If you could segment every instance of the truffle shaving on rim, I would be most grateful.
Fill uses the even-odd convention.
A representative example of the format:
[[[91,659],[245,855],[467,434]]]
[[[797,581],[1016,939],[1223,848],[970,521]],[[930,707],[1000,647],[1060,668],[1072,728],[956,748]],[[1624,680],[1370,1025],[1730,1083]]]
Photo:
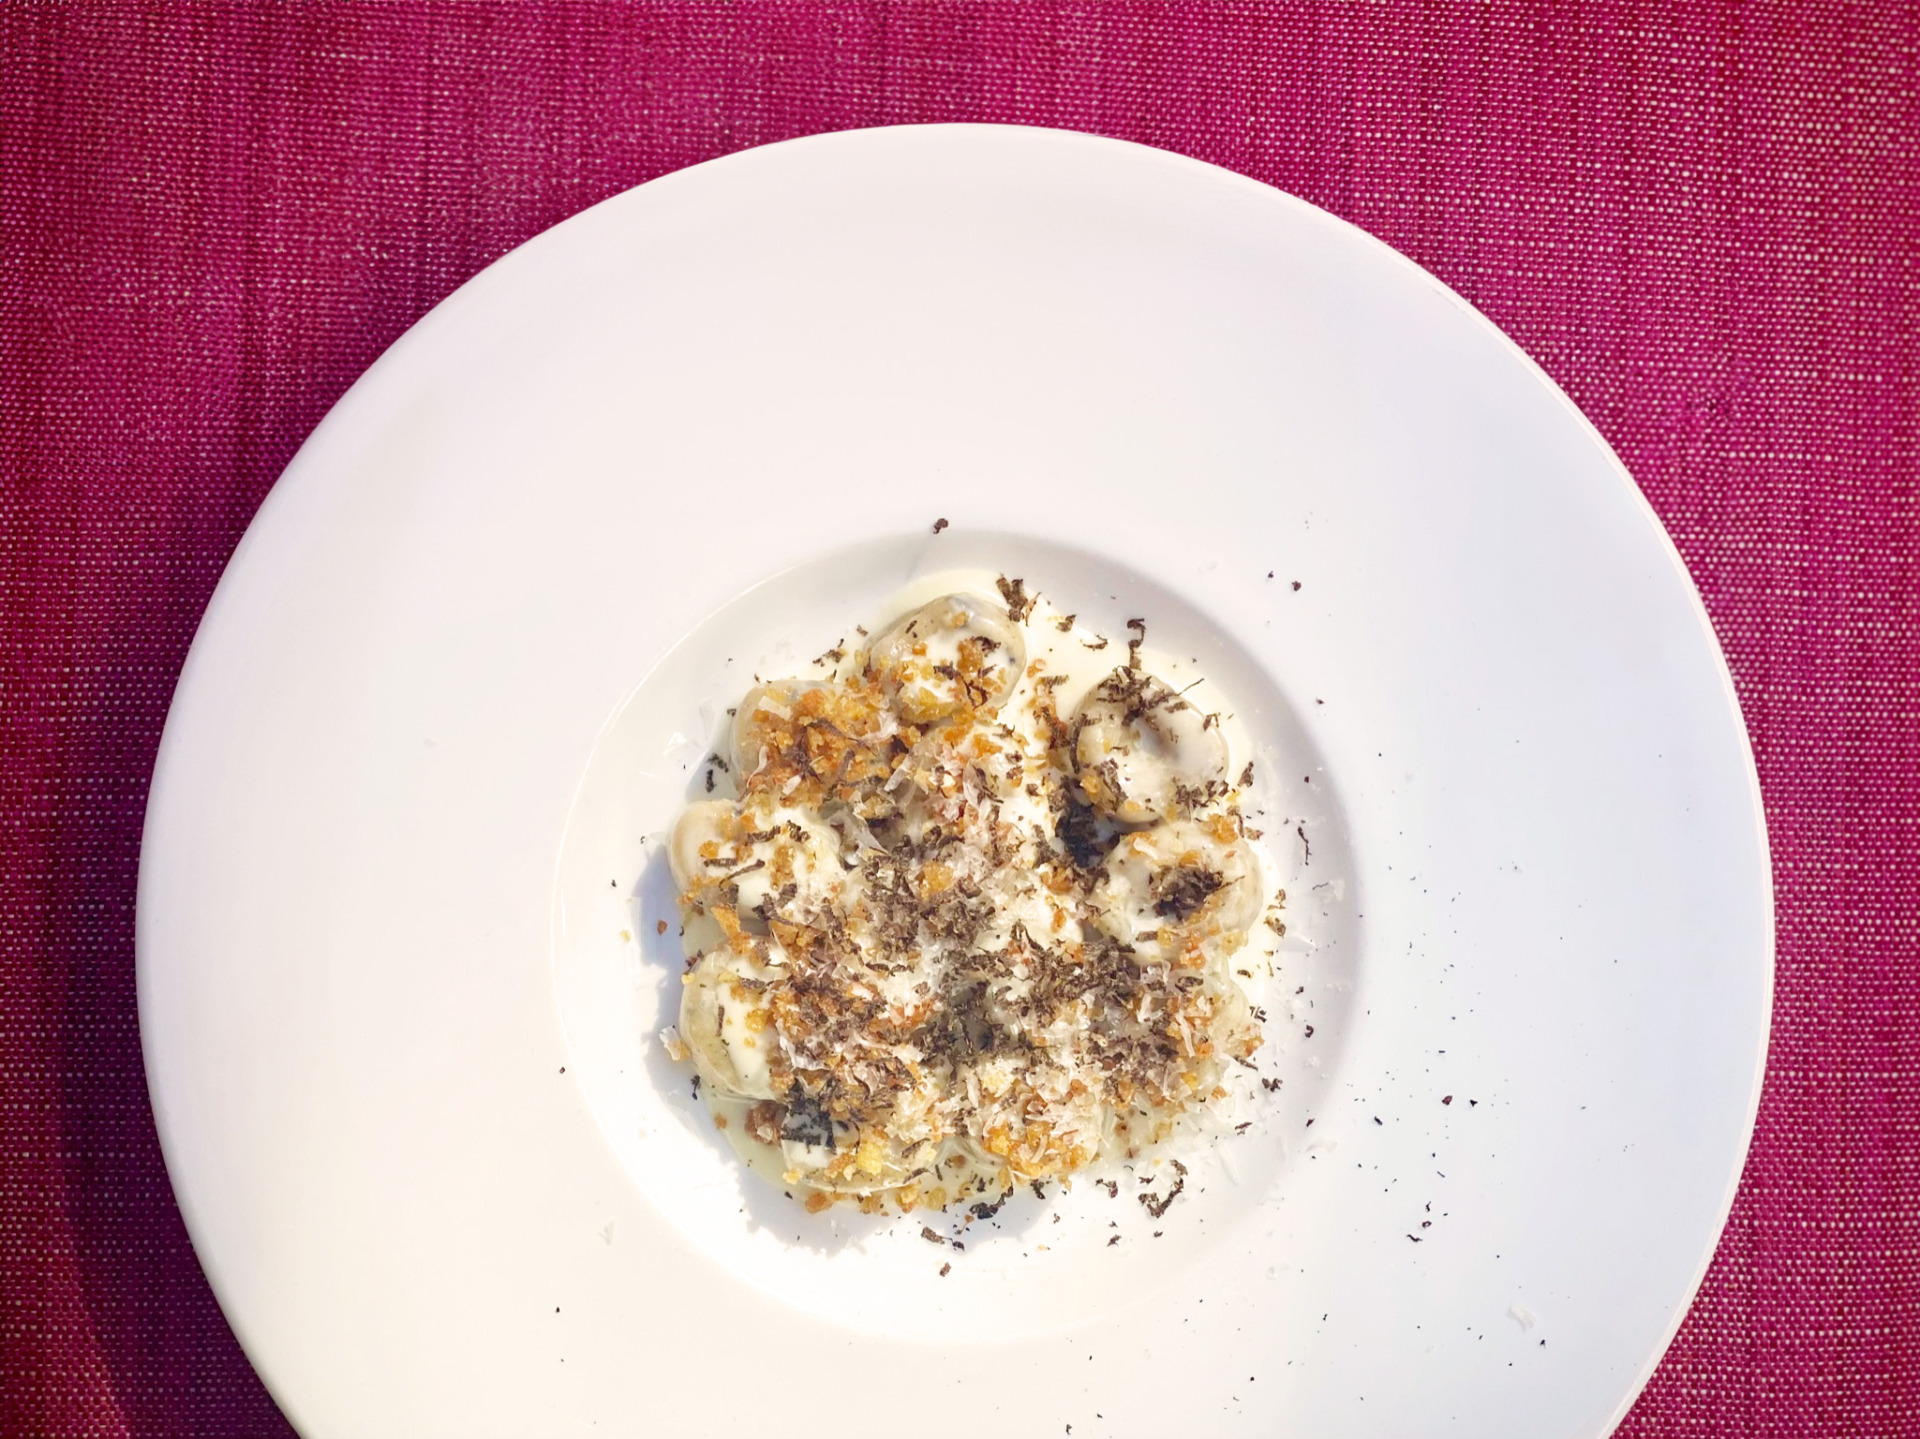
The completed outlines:
[[[1148,1156],[1182,1132],[1218,1122],[1263,1035],[1243,987],[1258,927],[1281,933],[1280,904],[1241,806],[1252,763],[1236,779],[1225,725],[1144,663],[1140,621],[1118,667],[1108,643],[1004,577],[998,594],[948,592],[903,614],[851,653],[836,644],[823,677],[755,683],[732,714],[731,754],[714,758],[738,793],[689,805],[673,828],[669,851],[689,948],[678,1027],[663,1036],[674,1059],[691,1061],[720,1126],[746,1157],[816,1211],[846,1197],[869,1209],[935,1207]]]

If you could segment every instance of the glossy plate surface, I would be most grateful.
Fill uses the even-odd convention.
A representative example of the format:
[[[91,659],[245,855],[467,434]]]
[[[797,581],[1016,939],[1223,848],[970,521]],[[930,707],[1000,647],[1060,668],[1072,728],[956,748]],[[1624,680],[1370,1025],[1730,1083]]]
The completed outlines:
[[[1678,557],[1620,464],[1565,398],[1485,320],[1411,263],[1310,206],[1201,163],[1083,135],[939,126],[824,136],[733,156],[622,194],[523,246],[453,295],[385,354],[316,431],[262,508],[215,594],[173,704],[149,806],[137,916],[141,1025],[164,1150],[193,1239],[233,1327],[292,1420],[309,1437],[612,1433],[1077,1433],[1601,1436],[1620,1418],[1685,1311],[1725,1217],[1747,1143],[1764,1055],[1772,976],[1770,881],[1753,765],[1725,667]],[[649,941],[664,898],[652,852],[737,686],[826,647],[892,589],[961,564],[1006,568],[1108,624],[1142,613],[1232,685],[1269,762],[1293,910],[1301,1005],[1270,1025],[1286,1092],[1157,1226],[1088,1185],[942,1254],[907,1225],[806,1218],[723,1163],[653,1039],[674,959]]]

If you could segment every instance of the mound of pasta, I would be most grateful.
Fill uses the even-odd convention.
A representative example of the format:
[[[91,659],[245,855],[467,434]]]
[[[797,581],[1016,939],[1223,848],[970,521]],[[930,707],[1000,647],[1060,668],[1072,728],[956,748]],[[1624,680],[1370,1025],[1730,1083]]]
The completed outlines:
[[[1125,662],[1078,688],[1036,651],[1034,604],[1018,581],[1002,581],[1000,599],[956,592],[923,604],[870,638],[824,678],[757,683],[733,713],[729,769],[738,794],[690,804],[671,831],[670,857],[691,949],[672,1052],[693,1064],[719,1122],[814,1210],[848,1197],[870,1208],[938,1206],[1143,1155],[1226,1095],[1229,1066],[1246,1063],[1263,1039],[1232,962],[1276,902],[1241,814],[1240,795],[1222,725],[1141,664],[1137,643]],[[1072,627],[1070,617],[1044,621],[1048,646]]]

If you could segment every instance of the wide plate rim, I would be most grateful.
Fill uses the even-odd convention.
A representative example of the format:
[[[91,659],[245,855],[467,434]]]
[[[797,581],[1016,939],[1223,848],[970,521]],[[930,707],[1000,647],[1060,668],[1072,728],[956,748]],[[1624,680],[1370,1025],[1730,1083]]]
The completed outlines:
[[[1662,1335],[1600,1434],[1612,1433],[1648,1383],[1698,1295],[1732,1211],[1755,1131],[1770,1045],[1777,948],[1771,850],[1758,768],[1736,685],[1710,614],[1674,539],[1616,451],[1587,416],[1522,347],[1449,285],[1364,229],[1295,196],[1229,169],[1161,148],[1079,132],[1018,125],[947,123],[834,131],[794,138],[734,153],[669,173],[598,202],[509,251],[458,287],[393,341],[327,411],[282,473],[339,426],[357,398],[433,334],[433,324],[499,268],[535,246],[550,244],[580,222],[642,190],[665,191],[689,175],[714,173],[745,161],[764,162],[769,152],[841,144],[878,135],[1009,133],[1043,144],[1125,148],[1165,165],[1199,168],[1270,200],[1278,199],[1314,224],[1334,228],[1445,298],[1522,366],[1605,458],[1618,483],[1625,486],[1688,595],[1695,623],[1713,658],[1725,705],[1740,739],[1753,831],[1768,879],[1761,892],[1763,945],[1759,976],[1762,1001],[1741,1141],[1741,1158],[1728,1177],[1716,1224]],[[196,684],[196,670],[206,664],[200,638],[238,604],[228,578],[244,555],[263,544],[285,499],[285,486],[277,480],[256,512],[207,604],[181,673],[155,760],[150,797],[176,786],[180,744],[173,733],[180,695]],[[160,828],[151,802],[145,814],[136,919],[136,967],[142,1041],[160,1145],[171,1175],[177,1172],[176,1144],[167,1105],[167,1076],[154,1068],[149,994],[153,973],[148,851]],[[217,1267],[206,1260],[207,1241],[186,1194],[179,1194],[183,1216],[222,1308],[230,1308]]]

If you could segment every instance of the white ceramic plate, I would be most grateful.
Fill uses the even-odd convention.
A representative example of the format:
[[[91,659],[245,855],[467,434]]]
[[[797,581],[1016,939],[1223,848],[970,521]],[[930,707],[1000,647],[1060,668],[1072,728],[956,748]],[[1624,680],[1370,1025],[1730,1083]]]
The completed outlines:
[[[665,178],[595,207],[491,266],[395,345],[318,428],[263,507],[215,594],[174,702],[150,801],[139,893],[139,994],[150,1081],[169,1168],[198,1251],[235,1330],[294,1423],[308,1436],[1013,1433],[1602,1436],[1621,1416],[1677,1325],[1712,1250],[1741,1168],[1764,1056],[1771,980],[1770,881],[1755,776],[1725,666],[1679,560],[1623,468],[1563,396],[1459,297],[1358,231],[1256,183],[1164,153],[1053,132],[949,126],[834,135],[753,151]],[[905,580],[960,563],[1005,568],[1109,626],[1138,613],[1230,686],[1269,760],[1297,923],[1298,1007],[1269,1025],[1286,1092],[1158,1225],[1097,1188],[1005,1213],[962,1253],[930,1249],[914,1225],[806,1215],[729,1164],[653,1040],[677,961],[651,940],[665,898],[649,854],[743,676],[818,652]]]

